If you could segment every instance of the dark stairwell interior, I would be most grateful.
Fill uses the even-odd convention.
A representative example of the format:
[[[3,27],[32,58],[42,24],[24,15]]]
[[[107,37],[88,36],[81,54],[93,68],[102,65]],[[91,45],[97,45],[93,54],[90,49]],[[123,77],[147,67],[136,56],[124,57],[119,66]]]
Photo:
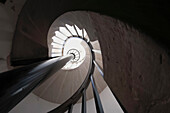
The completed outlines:
[[[11,64],[13,66],[17,65],[28,64],[46,59],[48,58],[47,34],[50,26],[56,18],[69,11],[85,11],[87,14],[89,19],[89,23],[84,23],[87,28],[86,29],[90,34],[96,34],[91,36],[97,38],[99,40],[102,52],[104,73],[105,74],[104,79],[110,88],[127,112],[132,113],[170,113],[170,91],[167,90],[170,88],[169,82],[170,78],[169,74],[170,60],[170,45],[170,39],[169,28],[170,24],[169,20],[169,4],[165,1],[153,1],[149,0],[139,1],[132,0],[128,1],[120,0],[88,0],[83,2],[78,0],[27,0],[19,15],[12,44],[12,48],[10,56]],[[85,21],[84,18],[79,17],[81,22]],[[88,25],[92,26],[88,28]]]

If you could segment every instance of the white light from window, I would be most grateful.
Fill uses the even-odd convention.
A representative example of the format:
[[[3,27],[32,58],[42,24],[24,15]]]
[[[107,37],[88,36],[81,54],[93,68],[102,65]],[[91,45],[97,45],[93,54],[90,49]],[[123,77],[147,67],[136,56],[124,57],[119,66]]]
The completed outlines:
[[[61,39],[64,40],[68,39],[67,38],[67,36],[63,35],[61,32],[57,31],[55,31],[56,38],[57,37]]]
[[[75,27],[77,31],[79,36],[83,37],[82,34],[82,30],[80,30],[75,24]]]
[[[69,26],[71,25],[66,24],[66,26],[72,34],[72,35],[77,36],[77,34],[74,28],[74,26]]]
[[[70,37],[72,36],[70,32],[64,27],[59,27],[60,32],[62,32],[65,36]]]
[[[64,42],[64,41],[54,36],[52,38],[54,42],[56,42],[60,44],[63,44]]]

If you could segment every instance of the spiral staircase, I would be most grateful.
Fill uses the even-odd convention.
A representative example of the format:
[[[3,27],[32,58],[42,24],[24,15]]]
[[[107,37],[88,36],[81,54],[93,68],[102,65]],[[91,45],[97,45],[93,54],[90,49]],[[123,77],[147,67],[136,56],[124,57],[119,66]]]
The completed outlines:
[[[47,40],[48,46],[48,58],[42,59],[38,59],[33,60],[36,64],[31,61],[33,59],[22,59],[18,58],[13,61],[12,65],[21,67],[12,70],[1,74],[1,84],[5,84],[2,82],[7,80],[9,81],[13,79],[11,74],[21,81],[13,81],[7,88],[2,90],[4,94],[1,99],[1,112],[7,112],[10,110],[20,101],[28,94],[33,90],[33,94],[49,102],[59,104],[59,106],[48,112],[61,113],[68,111],[70,113],[71,113],[73,109],[73,105],[77,103],[82,103],[82,108],[81,113],[87,113],[86,101],[90,100],[94,98],[96,105],[96,112],[104,113],[99,94],[105,89],[107,85],[103,79],[104,75],[103,71],[102,54],[100,47],[99,41],[95,39],[91,40],[85,28],[80,28],[74,23],[75,19],[72,22],[70,18],[69,22],[63,21],[65,18],[71,16],[75,14],[79,15],[85,12],[73,12],[64,14],[55,20],[49,29],[48,34]],[[20,33],[29,38],[30,36],[22,31]],[[25,71],[23,75],[17,70],[23,70]],[[40,83],[42,84],[35,89],[33,88],[36,86]],[[8,103],[13,99],[14,103]],[[12,94],[12,98],[8,96]],[[82,27],[81,23],[78,24]],[[27,66],[21,66],[23,65],[29,65]],[[121,113],[122,112],[120,108],[119,108]],[[40,60],[42,62],[37,62]],[[30,66],[30,61],[32,64]],[[5,107],[8,105],[10,107]],[[9,90],[9,92],[5,90]],[[53,75],[50,77],[48,76]],[[117,104],[118,107],[120,106]],[[54,90],[57,89],[57,91]]]
[[[54,28],[56,22],[54,22],[50,27],[48,40],[49,54],[50,57],[59,57],[67,55],[73,55],[73,59],[69,62],[59,71],[35,90],[34,93],[35,94],[40,97],[51,102],[61,104],[72,96],[79,88],[82,84],[88,73],[89,73],[88,70],[90,70],[91,55],[91,51],[95,51],[99,52],[95,55],[95,60],[93,57],[92,63],[93,61],[98,68],[94,69],[94,71],[95,79],[98,87],[99,93],[107,86],[100,76],[100,71],[103,76],[102,67],[102,57],[100,52],[100,47],[98,41],[92,42],[89,47],[88,43],[90,43],[87,33],[84,29],[80,30],[76,25],[71,26],[65,23],[65,27],[59,27],[59,31],[56,31],[52,29]],[[86,96],[87,100],[91,99],[92,97],[92,88],[93,87],[89,86]],[[55,92],[52,90],[56,89],[60,91],[59,92]],[[51,34],[55,34],[55,36],[49,35]],[[67,83],[64,82],[67,81]],[[93,49],[92,47],[93,44]]]
[[[92,0],[84,2],[77,0],[25,0],[20,0],[16,1],[10,0],[6,0],[5,5],[1,4],[0,11],[0,33],[2,37],[0,40],[0,85],[1,89],[0,96],[0,112],[4,113],[8,112],[15,113],[27,111],[36,112],[62,113],[67,112],[69,113],[74,112],[91,113],[95,112],[100,113],[119,113],[123,112],[136,113],[136,112],[145,113],[169,112],[169,93],[166,89],[170,88],[168,84],[170,79],[168,75],[170,63],[169,56],[169,47],[170,43],[169,36],[168,6],[165,1],[161,3],[157,2],[153,3],[149,1],[144,1],[138,2],[131,0],[131,2],[127,1],[116,1],[113,3],[108,0],[104,1]],[[29,103],[29,108],[23,107]],[[39,105],[34,106],[37,101]],[[40,110],[32,110],[35,108]],[[112,103],[114,100],[115,104]]]

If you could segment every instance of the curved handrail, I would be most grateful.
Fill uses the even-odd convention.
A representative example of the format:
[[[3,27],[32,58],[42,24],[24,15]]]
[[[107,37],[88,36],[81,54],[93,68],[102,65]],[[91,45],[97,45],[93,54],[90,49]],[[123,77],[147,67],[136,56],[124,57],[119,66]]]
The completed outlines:
[[[70,107],[71,106],[78,102],[78,101],[81,97],[84,90],[85,88],[86,90],[90,82],[90,76],[93,75],[94,71],[95,65],[93,62],[94,59],[95,61],[95,55],[93,51],[92,52],[93,48],[90,42],[87,42],[87,40],[83,38],[84,41],[86,41],[91,51],[90,63],[88,72],[86,77],[79,89],[66,101],[58,107],[48,112],[49,113],[63,113],[69,109]],[[82,39],[81,37],[77,37],[77,38],[81,38]]]
[[[0,73],[0,113],[4,113],[8,112],[18,103],[26,96],[37,86],[60,69],[69,61],[74,57],[71,55],[66,55],[68,56],[64,56],[56,58],[55,58],[37,63],[36,63],[26,66],[12,70],[6,72]]]

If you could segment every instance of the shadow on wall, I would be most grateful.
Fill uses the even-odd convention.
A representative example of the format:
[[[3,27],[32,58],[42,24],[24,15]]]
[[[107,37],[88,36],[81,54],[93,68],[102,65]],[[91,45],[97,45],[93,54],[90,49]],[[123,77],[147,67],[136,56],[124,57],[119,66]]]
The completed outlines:
[[[12,44],[12,40],[14,32],[15,27],[14,24],[13,17],[9,9],[4,6],[4,5],[0,3],[0,72],[7,71],[10,65],[9,62],[9,57],[11,50]]]

